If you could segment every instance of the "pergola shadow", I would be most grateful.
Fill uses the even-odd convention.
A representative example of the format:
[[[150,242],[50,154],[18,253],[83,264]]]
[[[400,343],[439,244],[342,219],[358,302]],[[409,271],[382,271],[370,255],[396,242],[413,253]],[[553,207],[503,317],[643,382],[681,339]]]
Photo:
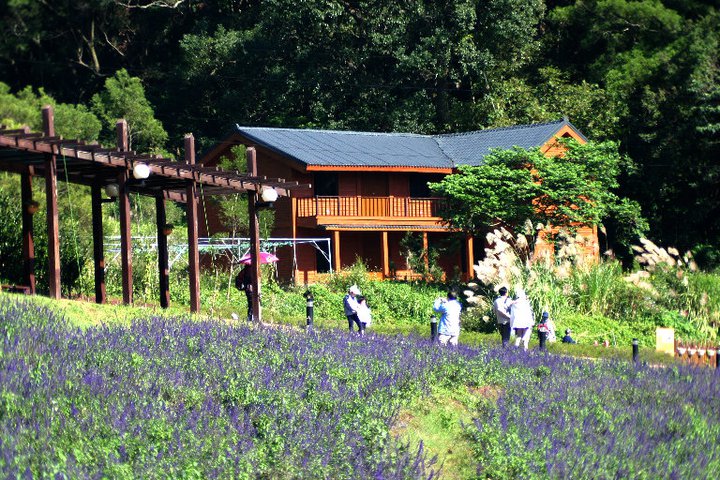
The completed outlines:
[[[117,147],[109,148],[79,140],[67,140],[55,135],[53,108],[45,105],[42,110],[43,133],[32,133],[28,127],[17,129],[0,128],[0,170],[19,174],[21,179],[22,228],[25,290],[35,295],[34,250],[32,215],[39,206],[33,199],[32,177],[45,178],[47,220],[49,297],[60,298],[60,256],[57,181],[64,176],[70,184],[85,185],[91,187],[95,298],[97,303],[106,303],[102,213],[102,204],[110,200],[102,196],[103,192],[115,194],[120,208],[120,232],[123,304],[132,304],[132,259],[129,193],[137,193],[155,198],[157,232],[160,306],[169,307],[169,276],[165,200],[187,203],[190,310],[197,313],[200,308],[198,229],[198,190],[207,195],[248,194],[248,213],[250,222],[251,260],[253,283],[253,309],[259,322],[259,257],[260,247],[256,205],[264,190],[271,189],[279,196],[290,196],[292,190],[306,189],[310,186],[280,179],[257,176],[256,151],[251,147],[247,149],[248,174],[244,174],[196,165],[194,137],[190,134],[184,137],[184,162],[129,151],[127,121],[119,120],[116,125]],[[58,155],[63,157],[63,162],[57,162]]]

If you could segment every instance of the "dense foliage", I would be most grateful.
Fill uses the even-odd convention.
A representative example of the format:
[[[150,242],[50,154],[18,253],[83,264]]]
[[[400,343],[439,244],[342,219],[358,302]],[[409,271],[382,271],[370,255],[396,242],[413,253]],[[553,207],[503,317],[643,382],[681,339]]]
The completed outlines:
[[[627,162],[619,155],[616,144],[610,142],[581,144],[572,140],[562,142],[566,150],[560,157],[549,157],[537,150],[512,149],[496,151],[483,158],[483,164],[478,166],[461,166],[457,175],[446,176],[441,182],[429,184],[434,193],[448,199],[440,213],[450,225],[463,231],[479,234],[487,230],[489,226],[498,222],[511,226],[521,224],[528,219],[534,224],[538,223],[567,228],[577,225],[599,226],[608,218],[618,219],[617,211],[622,212],[622,235],[615,235],[628,248],[628,243],[644,233],[647,227],[636,202],[617,196],[618,178]]]
[[[720,231],[717,194],[720,121],[718,106],[720,17],[713,2],[637,0],[546,2],[538,0],[512,0],[387,3],[372,1],[253,1],[86,0],[60,3],[11,1],[1,10],[0,79],[22,95],[29,84],[64,103],[90,106],[106,132],[118,110],[110,108],[117,99],[135,100],[114,87],[125,86],[136,91],[139,78],[174,147],[190,130],[204,147],[223,137],[233,124],[441,133],[551,120],[567,115],[590,139],[619,141],[620,153],[629,155],[639,168],[620,176],[620,195],[638,201],[650,222],[652,239],[688,250],[697,244],[718,245]],[[153,147],[164,138],[158,123],[146,122],[150,138],[137,144]]]
[[[477,281],[469,284],[465,294],[471,307],[465,316],[465,326],[488,330],[494,327],[494,316],[491,312],[491,303],[501,286],[509,287],[511,294],[518,287],[525,288],[533,304],[536,318],[545,310],[555,319],[559,332],[571,327],[576,339],[585,344],[608,341],[613,344],[628,345],[634,337],[639,339],[641,345],[654,346],[657,327],[673,327],[677,338],[695,342],[716,340],[720,331],[720,276],[699,271],[690,252],[682,254],[675,249],[664,249],[643,238],[641,246],[634,246],[636,260],[642,267],[631,273],[624,272],[619,261],[607,258],[599,262],[588,262],[581,253],[585,239],[566,236],[558,241],[556,254],[532,260],[537,232],[529,222],[524,231],[515,235],[502,228],[488,233],[486,255],[475,267]]]
[[[472,392],[471,413],[475,421],[465,425],[465,441],[473,449],[478,478],[599,478],[676,476],[680,478],[703,478],[720,469],[720,452],[715,441],[720,431],[716,375],[712,370],[681,367],[650,368],[623,362],[588,361],[518,349],[439,348],[414,337],[370,335],[363,337],[328,331],[318,334],[282,329],[251,329],[218,322],[195,322],[185,319],[139,319],[126,326],[106,325],[79,330],[45,309],[4,297],[0,301],[0,471],[4,477],[107,478],[167,477],[202,478],[436,478],[442,465],[389,434],[400,409],[432,392],[454,390]]]

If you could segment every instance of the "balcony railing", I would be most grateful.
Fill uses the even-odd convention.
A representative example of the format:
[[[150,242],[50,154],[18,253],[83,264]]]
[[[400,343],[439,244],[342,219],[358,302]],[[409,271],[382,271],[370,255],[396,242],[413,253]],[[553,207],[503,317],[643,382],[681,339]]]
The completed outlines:
[[[443,198],[378,197],[350,196],[344,197],[319,196],[321,197],[297,198],[297,213],[299,217],[335,216],[342,217],[389,217],[428,218],[439,217],[438,211]]]

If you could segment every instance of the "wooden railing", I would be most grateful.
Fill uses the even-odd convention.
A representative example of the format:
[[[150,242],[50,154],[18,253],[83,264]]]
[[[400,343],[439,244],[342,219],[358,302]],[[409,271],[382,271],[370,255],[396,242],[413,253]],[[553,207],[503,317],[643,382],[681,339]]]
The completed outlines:
[[[322,197],[298,198],[297,203],[297,211],[298,217],[332,216],[385,217],[430,218],[439,216],[438,212],[442,199],[436,198],[384,197],[365,197],[361,196],[345,197]]]

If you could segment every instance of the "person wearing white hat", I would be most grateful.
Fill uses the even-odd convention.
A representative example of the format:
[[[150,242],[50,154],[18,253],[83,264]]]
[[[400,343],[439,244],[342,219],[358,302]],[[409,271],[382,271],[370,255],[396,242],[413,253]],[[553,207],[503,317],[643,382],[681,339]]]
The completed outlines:
[[[357,325],[358,333],[363,334],[362,326],[357,314],[359,306],[356,296],[361,294],[361,292],[357,285],[352,285],[348,290],[348,292],[345,296],[343,301],[345,314],[348,320],[349,331],[353,332],[353,325]]]
[[[532,328],[534,324],[534,315],[529,301],[523,288],[516,288],[516,299],[511,303],[510,312],[510,319],[511,327],[514,331],[516,336],[515,346],[519,348],[521,341],[525,350],[527,350]]]
[[[565,335],[562,339],[562,343],[566,343],[575,344],[576,342],[571,336],[572,331],[569,328],[565,330]]]

